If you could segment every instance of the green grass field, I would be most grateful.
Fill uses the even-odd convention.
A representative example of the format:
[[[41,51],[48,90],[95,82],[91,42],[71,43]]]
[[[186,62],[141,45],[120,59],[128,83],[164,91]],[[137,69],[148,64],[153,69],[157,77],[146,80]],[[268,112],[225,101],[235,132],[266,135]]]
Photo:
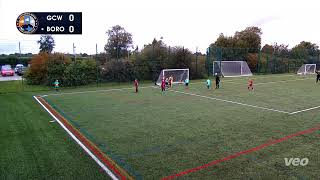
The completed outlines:
[[[251,152],[227,160],[213,165],[207,164],[213,161],[221,159],[242,151],[250,149],[286,136],[294,134],[315,127],[319,127],[320,121],[318,105],[320,106],[319,94],[320,86],[316,84],[313,76],[306,77],[287,75],[270,75],[253,77],[255,84],[255,91],[249,92],[247,88],[247,78],[223,78],[221,89],[206,89],[204,81],[191,81],[190,88],[186,90],[183,86],[176,86],[162,94],[160,89],[147,84],[136,95],[131,88],[123,89],[116,87],[108,87],[77,89],[69,89],[56,93],[52,92],[46,93],[45,99],[89,139],[114,160],[131,175],[136,178],[151,179],[158,179],[179,173],[192,168],[199,168],[191,172],[186,173],[179,178],[198,179],[315,179],[319,176],[320,156],[318,152],[320,145],[320,131],[316,130],[296,136]],[[59,127],[57,123],[49,124],[50,117],[33,101],[29,100],[29,107],[34,113],[27,113],[35,123],[33,128],[40,129],[35,136],[45,142],[46,149],[45,153],[55,153],[56,149],[70,147],[74,148],[81,152],[71,140],[63,141],[67,136]],[[305,166],[286,166],[284,158],[309,158],[309,163]],[[81,162],[76,166],[93,170],[94,162],[86,158],[76,158]],[[75,161],[67,151],[62,161],[71,163]],[[51,131],[57,134],[49,136],[56,141],[67,144],[60,145],[52,142],[46,136]],[[34,120],[37,113],[41,115],[41,119]],[[92,173],[98,177],[103,175]],[[26,123],[24,119],[18,122]]]
[[[109,177],[101,171],[99,166],[76,144],[69,137],[57,124],[48,122],[52,120],[44,110],[43,111],[33,98],[34,93],[43,93],[48,88],[39,86],[27,87],[31,92],[23,92],[21,88],[21,82],[17,81],[0,82],[0,147],[1,151],[0,156],[0,179],[90,179],[108,179]]]

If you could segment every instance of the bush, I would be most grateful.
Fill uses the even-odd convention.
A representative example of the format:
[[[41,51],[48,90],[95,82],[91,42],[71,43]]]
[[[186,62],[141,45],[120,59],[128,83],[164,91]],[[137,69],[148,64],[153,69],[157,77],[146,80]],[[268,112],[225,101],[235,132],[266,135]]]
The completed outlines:
[[[31,65],[27,72],[24,76],[29,84],[41,84],[51,86],[53,82],[57,79],[60,81],[62,86],[72,86],[85,85],[97,81],[97,66],[95,60],[78,60],[74,62],[71,62],[71,58],[61,53],[56,53],[48,55],[47,53],[40,53],[40,54],[33,56],[31,61]]]
[[[34,55],[31,60],[30,63],[31,66],[30,67],[24,77],[26,78],[28,84],[35,84],[33,85],[45,84],[47,83],[47,79],[48,69],[47,64],[49,55],[46,53],[39,53],[38,55]]]
[[[117,81],[121,82],[130,81],[134,80],[135,77],[133,64],[130,62],[126,60],[109,60],[102,68],[102,77],[104,81]]]
[[[8,64],[12,66],[13,67],[17,64],[24,64],[22,65],[27,66],[30,61],[31,61],[31,57],[27,56],[23,56],[22,54],[22,57],[21,57],[17,55],[6,55],[2,57],[0,57],[0,66]]]
[[[84,85],[92,83],[96,81],[97,79],[97,66],[95,61],[93,60],[78,60],[74,62],[73,62],[69,65],[66,68],[63,75],[63,84],[61,85],[68,86],[73,86]]]
[[[50,55],[48,60],[47,67],[48,71],[47,72],[47,85],[52,85],[52,84],[57,78],[62,84],[66,84],[64,82],[64,77],[63,77],[65,70],[67,67],[71,62],[71,58],[61,53],[55,53],[51,55]]]

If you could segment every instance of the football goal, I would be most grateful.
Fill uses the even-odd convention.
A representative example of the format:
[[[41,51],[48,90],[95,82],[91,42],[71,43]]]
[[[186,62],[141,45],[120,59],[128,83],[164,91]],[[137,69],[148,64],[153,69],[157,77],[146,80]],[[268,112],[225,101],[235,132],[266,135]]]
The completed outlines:
[[[297,74],[302,75],[311,74],[315,74],[316,68],[316,64],[303,64],[299,69],[297,72]]]
[[[213,64],[213,75],[217,74],[221,76],[228,77],[233,77],[248,76],[252,76],[252,73],[249,67],[248,66],[247,62],[243,61],[214,61]]]
[[[186,80],[184,79],[189,79],[189,69],[163,69],[160,74],[156,83],[157,85],[161,85],[161,82],[163,78],[169,78],[171,75],[173,78],[173,84],[182,83]]]

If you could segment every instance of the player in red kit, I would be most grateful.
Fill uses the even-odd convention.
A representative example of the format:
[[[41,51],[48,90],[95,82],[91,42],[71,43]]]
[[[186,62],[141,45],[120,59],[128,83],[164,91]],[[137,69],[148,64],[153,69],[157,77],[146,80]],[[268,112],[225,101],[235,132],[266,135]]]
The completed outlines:
[[[165,91],[166,87],[166,83],[163,77],[161,84],[161,88],[162,92]]]
[[[253,84],[253,80],[251,78],[248,82],[248,90],[254,90]]]
[[[134,84],[135,88],[135,92],[138,93],[138,89],[139,83],[137,79],[135,79]]]

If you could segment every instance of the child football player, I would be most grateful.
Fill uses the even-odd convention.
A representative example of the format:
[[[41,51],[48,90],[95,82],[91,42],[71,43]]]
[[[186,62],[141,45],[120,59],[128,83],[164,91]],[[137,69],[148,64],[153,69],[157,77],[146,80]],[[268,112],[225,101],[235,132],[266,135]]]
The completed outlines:
[[[173,83],[173,77],[171,75],[169,78],[170,89],[172,87]]]
[[[253,84],[253,80],[251,78],[248,82],[248,90],[254,90]]]
[[[165,83],[166,89],[168,87],[169,83],[169,82],[168,78],[165,79]]]
[[[135,93],[138,93],[138,89],[139,83],[137,79],[135,79],[134,82],[135,89]]]
[[[220,87],[220,78],[218,74],[216,73],[215,72],[216,80],[216,89],[219,89]]]
[[[185,89],[188,89],[189,81],[189,79],[187,77],[185,80]]]
[[[206,82],[207,88],[208,89],[210,89],[211,85],[211,80],[209,79],[208,78]]]
[[[166,88],[165,80],[163,79],[162,78],[161,84],[161,88],[162,92],[164,92]]]
[[[54,83],[53,82],[55,90],[58,91],[59,89],[59,84],[60,84],[58,80],[56,79]]]
[[[320,71],[316,71],[316,82],[317,84],[319,80],[320,82]]]

